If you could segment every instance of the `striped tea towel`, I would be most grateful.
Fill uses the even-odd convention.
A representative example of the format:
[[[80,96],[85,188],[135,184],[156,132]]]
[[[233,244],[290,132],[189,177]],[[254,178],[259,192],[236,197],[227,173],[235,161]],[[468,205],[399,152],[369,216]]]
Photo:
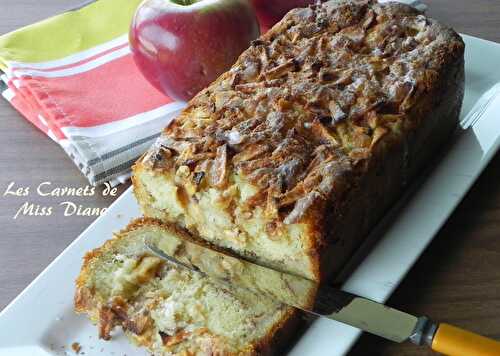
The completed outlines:
[[[122,182],[129,177],[131,164],[151,145],[162,129],[184,107],[184,103],[174,102],[156,91],[142,76],[133,62],[128,44],[128,30],[131,19],[140,0],[98,0],[79,8],[0,37],[0,57],[1,83],[0,90],[5,98],[24,116],[63,148],[93,185],[109,181],[114,184]]]

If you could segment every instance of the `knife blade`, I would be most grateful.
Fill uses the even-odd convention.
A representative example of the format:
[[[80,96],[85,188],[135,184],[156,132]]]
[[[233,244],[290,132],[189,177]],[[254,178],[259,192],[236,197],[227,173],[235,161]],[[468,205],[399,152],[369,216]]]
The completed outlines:
[[[408,341],[418,345],[426,345],[441,353],[453,350],[452,355],[463,356],[474,354],[481,355],[500,355],[500,343],[495,341],[446,324],[438,324],[424,316],[418,317],[389,307],[374,301],[306,279],[300,276],[290,274],[236,257],[200,241],[182,239],[170,234],[167,240],[156,236],[145,237],[144,244],[152,254],[176,266],[204,276],[222,287],[230,289],[241,288],[276,300],[282,303],[302,310],[307,313],[341,322],[370,333],[398,343]]]
[[[414,316],[344,291],[321,285],[302,277],[285,273],[240,259],[191,241],[181,240],[172,236],[167,245],[164,241],[154,241],[147,239],[144,244],[155,255],[176,265],[212,279],[216,283],[232,288],[236,286],[274,299],[278,301],[321,317],[333,319],[397,342],[401,342],[410,338],[414,331],[418,322],[418,318]]]

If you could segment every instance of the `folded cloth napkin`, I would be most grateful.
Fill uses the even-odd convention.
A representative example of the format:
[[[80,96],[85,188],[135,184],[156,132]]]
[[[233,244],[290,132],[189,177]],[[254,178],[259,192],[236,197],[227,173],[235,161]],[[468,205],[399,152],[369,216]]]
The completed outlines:
[[[156,91],[142,76],[135,66],[129,49],[127,33],[132,16],[141,0],[99,0],[89,4],[0,37],[0,65],[3,96],[24,116],[63,148],[93,185],[109,181],[115,184],[128,178],[131,165],[153,142],[163,128],[184,107],[183,103],[173,101]]]
[[[184,103],[172,101],[155,90],[142,76],[134,64],[128,45],[128,27],[134,12],[141,0],[94,0],[78,8],[0,37],[0,68],[2,72],[0,90],[5,98],[24,116],[63,148],[93,185],[109,181],[113,185],[126,180],[130,175],[130,168],[135,161],[153,142],[159,135],[161,131],[184,107]],[[400,0],[414,6],[422,8],[418,0]]]

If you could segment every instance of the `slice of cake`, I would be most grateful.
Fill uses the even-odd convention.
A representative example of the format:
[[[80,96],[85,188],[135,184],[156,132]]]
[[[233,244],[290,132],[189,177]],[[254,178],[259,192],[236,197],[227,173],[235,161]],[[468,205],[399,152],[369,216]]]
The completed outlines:
[[[245,290],[217,285],[210,280],[188,270],[173,266],[150,254],[143,243],[145,238],[154,239],[161,246],[175,246],[187,236],[175,228],[151,219],[141,219],[133,222],[101,247],[86,254],[77,284],[75,307],[77,312],[86,314],[98,325],[100,338],[110,339],[114,328],[121,328],[134,343],[147,348],[155,355],[248,355],[265,354],[280,347],[279,343],[287,339],[282,335],[289,334],[297,324],[296,311],[272,300]]]
[[[436,153],[457,126],[463,95],[464,71],[464,45],[457,33],[405,5],[360,0],[356,1],[331,1],[304,9],[295,9],[243,53],[233,68],[196,96],[151,149],[134,167],[134,191],[145,215],[181,225],[197,236],[261,263],[315,280],[322,280],[343,264],[364,237],[400,195],[405,185]]]

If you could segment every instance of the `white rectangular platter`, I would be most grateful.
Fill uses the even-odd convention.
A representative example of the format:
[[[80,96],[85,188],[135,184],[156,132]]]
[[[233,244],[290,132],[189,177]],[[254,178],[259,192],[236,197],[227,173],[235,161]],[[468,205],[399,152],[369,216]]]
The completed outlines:
[[[479,120],[458,135],[451,146],[407,201],[399,207],[397,217],[391,220],[381,237],[346,281],[343,288],[374,300],[384,302],[398,285],[496,152],[500,144],[500,97],[491,102]],[[0,315],[0,356],[72,355],[71,344],[78,341],[87,356],[98,355],[148,355],[145,351],[130,345],[120,334],[110,342],[98,341],[96,329],[87,319],[73,313],[74,280],[78,274],[84,252],[99,246],[116,231],[124,227],[130,219],[139,216],[139,210],[129,189],[97,220],[83,233],[28,286]],[[500,44],[463,35],[466,45],[466,92],[462,117],[466,117],[481,96],[500,81],[498,62],[500,58]],[[328,320],[316,320],[291,350],[292,356],[333,356],[346,354],[360,334],[359,330]]]

